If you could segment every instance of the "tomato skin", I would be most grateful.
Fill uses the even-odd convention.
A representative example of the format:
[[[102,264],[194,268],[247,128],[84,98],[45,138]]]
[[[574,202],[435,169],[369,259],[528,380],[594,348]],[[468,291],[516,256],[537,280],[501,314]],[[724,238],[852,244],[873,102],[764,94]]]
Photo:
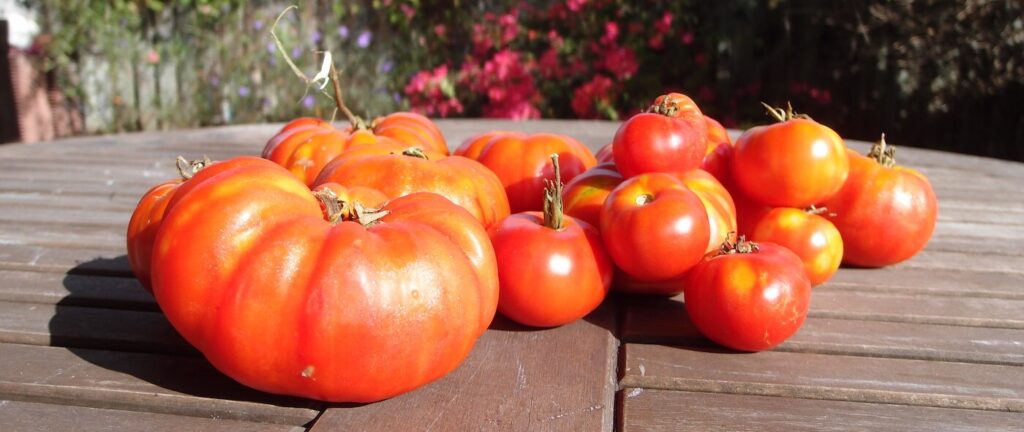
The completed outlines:
[[[550,327],[562,325],[581,318],[597,308],[604,299],[611,286],[613,267],[595,227],[570,217],[564,217],[562,230],[555,230],[545,226],[543,214],[539,212],[526,212],[512,215],[490,229],[489,233],[499,265],[500,289],[498,311],[516,322],[534,327]]]
[[[898,263],[909,259],[925,247],[934,230],[938,208],[935,194],[927,178],[918,171],[902,166],[885,167],[873,159],[849,151],[851,165],[849,177],[840,192],[822,204],[828,209],[826,216],[836,227],[842,235],[844,249],[843,263],[861,267],[881,267]]]
[[[612,143],[608,143],[599,149],[599,150],[595,155],[598,164],[610,163],[614,163],[614,156]]]
[[[378,190],[390,199],[416,192],[432,192],[441,195],[469,211],[486,227],[491,226],[510,214],[509,204],[503,187],[496,175],[480,163],[461,156],[447,156],[437,153],[425,152],[426,159],[402,154],[400,147],[376,146],[361,146],[346,152],[328,163],[314,182],[315,186],[331,181],[347,187],[362,186]]]
[[[603,163],[585,171],[574,178],[564,186],[563,194],[564,206],[564,213],[596,227],[600,227],[600,215],[606,199],[613,189],[623,181],[623,177],[616,169],[614,163]]]
[[[606,248],[616,265],[631,276],[640,280],[649,281],[667,280],[680,276],[701,260],[708,243],[710,234],[708,215],[700,198],[680,180],[672,175],[661,173],[641,174],[628,179],[615,188],[607,198],[601,213],[601,232]]]
[[[708,154],[703,163],[702,168],[716,178],[729,193],[735,207],[736,223],[736,230],[739,235],[751,235],[757,220],[773,208],[750,198],[737,187],[733,178],[731,163],[733,155],[733,146],[719,145],[713,153]]]
[[[821,203],[839,191],[848,175],[849,165],[845,145],[839,135],[829,128],[811,120],[797,118],[770,125],[751,128],[740,137],[734,146],[731,169],[737,187],[747,196],[768,206],[804,208]]]
[[[156,185],[143,195],[132,214],[127,230],[126,239],[127,255],[131,269],[144,288],[152,293],[150,266],[153,244],[171,198],[174,194],[183,180],[177,179]]]
[[[784,247],[767,242],[758,244],[759,249],[751,253],[737,253],[712,256],[694,267],[688,275],[684,293],[686,310],[699,331],[717,344],[740,351],[761,351],[778,345],[794,334],[803,324],[809,308],[811,288],[799,257]]]
[[[411,112],[396,112],[388,115],[376,118],[371,122],[369,129],[373,135],[380,137],[386,137],[396,141],[423,149],[448,155],[449,151],[447,143],[442,133],[435,123],[425,116]]]
[[[706,252],[712,252],[718,250],[723,241],[728,240],[730,233],[737,232],[737,210],[731,195],[720,182],[707,172],[699,169],[695,169],[674,174],[687,187],[696,194],[701,201],[708,215],[709,227],[709,239]]]
[[[246,385],[264,391],[331,401],[369,402],[391,397],[436,379],[460,365],[493,316],[497,295],[496,262],[485,230],[465,211],[434,194],[414,194],[391,201],[384,209],[391,212],[369,228],[352,221],[330,225],[309,189],[283,168],[263,159],[243,157],[213,165],[227,167],[218,173],[202,171],[186,183],[191,189],[176,194],[158,234],[153,250],[153,290],[158,303],[174,327],[219,370]]]
[[[758,220],[751,234],[751,240],[758,242],[770,242],[784,247],[795,253],[801,260],[813,286],[820,285],[832,277],[839,267],[843,257],[843,239],[835,226],[824,217],[799,209],[781,207],[770,210]]]
[[[731,146],[732,143],[727,131],[718,121],[708,116],[703,116],[707,130],[707,147],[705,157],[716,150],[718,146],[722,145]]]
[[[706,151],[706,132],[703,120],[699,121],[699,127],[676,118],[653,113],[640,113],[625,121],[617,131],[612,144],[614,161],[622,174],[627,178],[646,173],[684,171],[699,167]]]
[[[527,134],[511,131],[497,130],[493,130],[476,135],[467,139],[457,148],[453,154],[466,157],[471,159],[478,160],[481,152],[492,140],[504,136],[515,136],[522,137]]]
[[[503,186],[513,213],[541,210],[543,205],[545,181],[554,180],[554,172],[550,163],[550,156],[558,153],[562,179],[568,181],[596,164],[596,160],[588,148],[569,136],[545,133],[528,135],[516,133],[495,135],[485,144],[478,148],[476,160],[496,174]],[[467,148],[467,154],[472,154],[475,148]]]

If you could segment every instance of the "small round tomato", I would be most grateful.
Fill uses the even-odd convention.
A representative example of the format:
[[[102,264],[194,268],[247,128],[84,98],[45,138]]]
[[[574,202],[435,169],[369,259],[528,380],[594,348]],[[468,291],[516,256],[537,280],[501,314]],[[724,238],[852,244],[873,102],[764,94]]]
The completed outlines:
[[[625,272],[637,279],[648,281],[666,280],[680,276],[702,259],[710,237],[708,214],[701,199],[678,178],[670,174],[650,173],[628,179],[615,188],[607,198],[601,213],[601,231],[605,245],[615,264]]]
[[[796,254],[802,261],[812,285],[819,285],[830,279],[839,267],[843,256],[843,241],[839,232],[833,224],[823,217],[817,214],[815,209],[805,211],[800,209],[780,207],[770,210],[758,220],[751,234],[752,241],[775,243],[787,248]]]
[[[586,222],[596,227],[600,227],[600,213],[607,197],[615,187],[623,181],[623,177],[615,168],[614,163],[602,163],[581,173],[565,185],[563,194],[565,215],[566,214]]]
[[[675,93],[659,98],[649,112],[637,114],[624,122],[617,131],[612,144],[614,160],[620,172],[627,178],[644,173],[661,172],[678,172],[698,168],[706,153],[707,127],[703,116],[689,98]],[[683,96],[684,100],[674,95]]]
[[[895,164],[894,147],[887,146],[883,136],[880,142],[874,146],[867,158],[850,151],[850,175],[840,192],[822,204],[829,209],[827,216],[841,233],[845,248],[843,263],[864,267],[880,267],[901,262],[910,258],[924,248],[933,233],[937,217],[937,200],[930,183],[924,175],[915,170]]]
[[[555,154],[554,159],[555,180],[545,191],[544,212],[526,212],[513,214],[488,230],[496,254],[500,287],[498,309],[502,314],[519,323],[532,326],[547,327],[562,325],[579,319],[591,312],[603,301],[611,285],[613,266],[605,250],[597,230],[589,224],[562,213],[562,186]]]
[[[799,257],[784,247],[770,243],[753,244],[741,240],[737,243],[726,242],[721,253],[709,257],[697,265],[688,273],[684,291],[685,306],[690,318],[700,332],[717,344],[740,351],[760,351],[774,347],[795,334],[805,320],[810,303],[811,285]]]
[[[822,202],[839,191],[848,174],[849,164],[845,146],[838,134],[831,129],[810,119],[797,116],[791,112],[784,114],[774,113],[781,122],[772,125],[755,127],[745,132],[736,142],[731,164],[733,177],[738,187],[749,197],[769,206],[805,208]]]

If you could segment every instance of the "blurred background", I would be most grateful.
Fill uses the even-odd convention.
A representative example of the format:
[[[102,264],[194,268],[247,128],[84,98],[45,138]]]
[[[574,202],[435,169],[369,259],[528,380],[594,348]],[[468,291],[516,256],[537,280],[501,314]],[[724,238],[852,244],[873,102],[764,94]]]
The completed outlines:
[[[622,119],[644,108],[658,94],[672,90],[690,94],[707,114],[736,129],[769,122],[761,103],[787,104],[836,129],[844,138],[876,140],[883,131],[891,143],[1024,161],[1024,2],[1017,0],[820,1],[804,0],[669,1],[579,0],[544,1],[318,0],[301,2],[280,21],[275,31],[293,62],[310,78],[319,70],[324,51],[332,51],[349,107],[367,117],[408,109],[436,117],[558,118]],[[295,76],[274,44],[269,30],[289,2],[230,0],[0,0],[0,48],[8,54],[0,63],[0,141],[35,141],[70,135],[187,128],[243,123],[284,121],[303,115],[332,116],[333,104]]]

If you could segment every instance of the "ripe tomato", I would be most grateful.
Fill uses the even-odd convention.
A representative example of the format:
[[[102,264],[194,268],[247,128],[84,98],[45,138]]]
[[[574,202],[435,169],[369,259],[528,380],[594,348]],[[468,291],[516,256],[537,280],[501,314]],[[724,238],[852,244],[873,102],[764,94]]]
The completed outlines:
[[[804,208],[821,203],[839,191],[849,172],[849,164],[843,141],[833,130],[810,119],[794,117],[791,112],[785,116],[775,113],[780,122],[772,125],[755,127],[745,132],[736,142],[731,163],[733,179],[740,190],[750,198],[769,206]]]
[[[732,143],[727,131],[718,121],[708,116],[704,116],[704,120],[707,127],[707,147],[705,155],[712,154],[718,146],[723,145],[731,146]]]
[[[614,157],[612,143],[609,143],[604,146],[600,148],[598,152],[595,155],[598,164],[610,163],[614,163]]]
[[[750,235],[753,231],[755,223],[772,208],[750,198],[737,187],[733,178],[731,164],[733,153],[733,146],[721,145],[707,155],[701,168],[713,175],[729,193],[735,207],[737,233],[741,235]]]
[[[606,248],[617,266],[631,276],[644,281],[660,281],[680,276],[702,259],[708,243],[710,234],[708,215],[700,198],[675,176],[662,173],[649,173],[628,179],[615,188],[607,198],[601,213],[601,231]]]
[[[349,148],[366,144],[403,144],[407,147],[415,147],[448,155],[447,145],[438,128],[428,119],[418,114],[401,112],[375,119],[369,128],[359,119],[347,129],[336,129],[328,122],[318,119],[306,117],[294,120],[285,125],[277,134],[270,139],[264,148],[262,156],[288,169],[310,186],[327,163]]]
[[[455,150],[454,154],[472,159],[477,160],[481,152],[492,140],[506,135],[517,136],[526,136],[522,133],[513,131],[493,130],[468,138]]]
[[[512,212],[520,212],[540,209],[543,202],[545,182],[553,179],[553,173],[548,158],[551,154],[558,154],[563,178],[568,181],[587,169],[596,165],[596,161],[590,150],[576,140],[567,136],[547,133],[528,135],[516,133],[495,135],[481,147],[473,147],[481,140],[471,140],[459,149],[465,148],[467,154],[477,153],[475,159],[495,173],[503,185]]]
[[[213,163],[208,159],[189,162],[179,156],[177,164],[181,177],[157,185],[145,193],[134,210],[129,222],[126,235],[126,243],[127,255],[131,269],[145,289],[152,292],[150,270],[150,266],[153,244],[169,203],[181,184]]]
[[[547,327],[562,325],[583,317],[600,305],[610,288],[613,267],[596,229],[587,223],[561,213],[561,186],[557,167],[556,180],[545,193],[545,212],[527,212],[513,214],[488,230],[497,257],[500,286],[498,309],[502,314],[517,322],[530,326]]]
[[[801,260],[812,285],[819,285],[830,279],[839,267],[843,257],[843,241],[839,232],[833,224],[823,217],[811,211],[781,207],[770,210],[757,221],[751,235],[752,241],[773,243],[783,246],[795,253]]]
[[[711,174],[699,169],[695,169],[673,174],[682,181],[684,185],[696,194],[701,201],[708,215],[709,227],[709,240],[705,252],[711,252],[717,250],[723,241],[727,240],[730,233],[735,233],[737,229],[736,208],[730,193]]]
[[[438,195],[419,193],[392,200],[378,213],[355,211],[358,219],[329,223],[312,191],[282,167],[260,158],[242,157],[212,165],[181,185],[169,204],[154,244],[152,263],[153,294],[172,325],[219,370],[246,385],[265,391],[330,401],[371,402],[400,394],[439,378],[459,365],[492,319],[497,301],[497,265],[485,230],[468,213]]]
[[[613,158],[620,172],[627,178],[644,173],[659,172],[676,172],[685,171],[699,167],[706,153],[707,127],[703,116],[691,99],[676,93],[659,97],[649,112],[638,114],[625,121],[618,129],[612,143]]]
[[[432,192],[441,195],[468,210],[487,228],[510,214],[508,201],[501,183],[495,174],[476,161],[460,156],[447,157],[442,154],[390,146],[362,146],[349,150],[326,165],[314,183],[318,185],[328,182],[334,182],[347,187],[362,186],[378,190],[391,199],[415,192]]]
[[[581,173],[566,184],[563,193],[565,214],[586,222],[595,227],[600,227],[600,213],[607,197],[615,187],[623,181],[623,177],[616,169],[614,163],[602,163]]]
[[[822,203],[829,211],[827,216],[841,233],[845,248],[843,262],[852,265],[864,267],[880,267],[901,262],[910,258],[924,248],[933,233],[937,217],[937,203],[935,194],[927,178],[918,171],[895,164],[894,148],[886,145],[883,137],[866,158],[850,151],[850,176],[837,195]]]
[[[687,276],[684,292],[686,310],[699,331],[714,342],[729,348],[742,351],[760,351],[774,347],[793,335],[803,324],[809,308],[811,286],[799,257],[784,247],[770,243],[760,243],[754,246],[742,240],[737,244],[724,245],[722,254],[711,255],[692,269]]]

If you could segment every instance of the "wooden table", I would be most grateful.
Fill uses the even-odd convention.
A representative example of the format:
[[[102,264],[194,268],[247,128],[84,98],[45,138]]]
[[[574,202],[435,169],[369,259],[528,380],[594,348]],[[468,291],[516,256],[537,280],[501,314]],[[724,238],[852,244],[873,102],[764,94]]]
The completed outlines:
[[[223,158],[258,153],[279,124],[81,138],[34,145],[0,146],[0,431],[144,429],[149,431],[408,430],[640,431],[647,430],[1024,430],[1024,164],[901,147],[900,160],[922,170],[931,178],[940,201],[939,224],[927,249],[909,262],[879,270],[841,269],[832,281],[814,290],[810,315],[800,332],[776,350],[754,354],[724,352],[701,338],[687,320],[681,299],[611,297],[597,312],[571,325],[545,330],[527,330],[499,318],[460,368],[441,380],[406,395],[370,405],[333,405],[254,392],[220,375],[170,327],[151,298],[132,277],[125,256],[124,231],[138,198],[153,184],[175,176],[174,156]],[[472,134],[491,129],[562,132],[575,136],[594,149],[610,140],[617,125],[609,122],[563,122],[441,121],[441,126],[453,147]],[[849,143],[863,152],[865,143]]]

